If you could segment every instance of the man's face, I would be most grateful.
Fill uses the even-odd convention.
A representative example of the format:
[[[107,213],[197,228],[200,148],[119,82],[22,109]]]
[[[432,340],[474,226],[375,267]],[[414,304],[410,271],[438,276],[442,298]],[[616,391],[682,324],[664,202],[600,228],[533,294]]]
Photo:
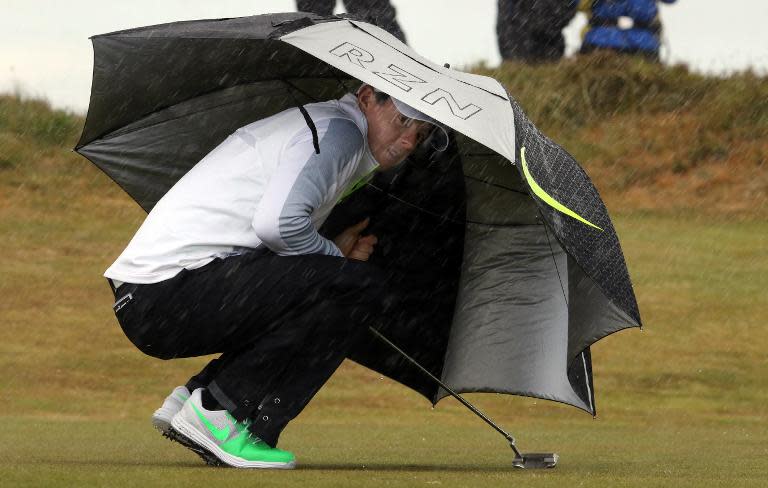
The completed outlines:
[[[433,127],[430,123],[413,119],[406,117],[399,112],[390,98],[385,103],[378,103],[372,87],[366,85],[358,94],[358,101],[361,111],[365,114],[368,125],[368,143],[374,157],[384,170],[391,168],[401,163],[429,134]]]

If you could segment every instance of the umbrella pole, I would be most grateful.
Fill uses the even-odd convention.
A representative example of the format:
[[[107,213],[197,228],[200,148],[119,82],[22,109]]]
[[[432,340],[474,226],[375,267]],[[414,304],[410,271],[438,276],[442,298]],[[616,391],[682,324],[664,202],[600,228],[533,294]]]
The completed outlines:
[[[519,460],[524,464],[526,459],[533,455],[522,455],[516,446],[514,437],[506,432],[473,405],[449,387],[401,349],[384,336],[377,330],[373,327],[369,327],[370,331],[378,338],[387,344],[427,375],[461,403],[482,419],[499,433],[503,435],[516,455],[515,461]],[[554,462],[551,467],[555,465],[558,456],[554,455]],[[518,467],[524,467],[517,464],[513,463]]]

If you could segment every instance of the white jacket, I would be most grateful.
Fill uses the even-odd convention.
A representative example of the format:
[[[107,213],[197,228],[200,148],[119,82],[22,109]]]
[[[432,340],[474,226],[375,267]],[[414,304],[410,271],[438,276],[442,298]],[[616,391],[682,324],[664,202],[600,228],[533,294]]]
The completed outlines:
[[[333,242],[319,235],[317,231],[347,188],[379,167],[367,145],[367,122],[352,94],[339,99],[305,106],[317,129],[321,154],[315,154],[312,134],[299,110],[294,108],[240,128],[206,156],[174,185],[154,207],[127,247],[103,276],[117,281],[141,284],[159,282],[173,277],[183,269],[198,269],[216,258],[242,253],[244,249],[265,246],[279,255],[315,254],[342,255]]]

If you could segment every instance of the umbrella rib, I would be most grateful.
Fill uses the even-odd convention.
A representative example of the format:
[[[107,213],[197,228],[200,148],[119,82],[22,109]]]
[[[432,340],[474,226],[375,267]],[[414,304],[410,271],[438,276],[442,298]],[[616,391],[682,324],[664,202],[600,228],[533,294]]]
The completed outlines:
[[[567,298],[562,279],[552,246],[549,236],[546,224],[544,224],[544,228],[551,254],[555,268],[561,288],[566,306],[569,307],[568,299]],[[546,222],[546,220],[539,209],[539,214],[542,220],[542,221]]]
[[[383,193],[388,197],[393,199],[401,203],[416,209],[428,215],[439,219],[445,221],[457,224],[470,224],[491,227],[522,227],[543,224],[515,223],[493,223],[477,221],[467,219],[461,220],[454,219],[441,214],[435,213],[408,201],[394,195],[377,186],[372,183],[368,183],[365,185]]]
[[[303,90],[299,88],[294,84],[284,78],[280,78],[280,81],[286,84],[288,87],[293,89],[300,93],[306,97],[313,102],[314,102],[316,103],[320,101],[314,97],[310,94]],[[293,101],[296,101],[295,97]]]
[[[593,396],[592,390],[589,383],[589,375],[587,370],[586,359],[583,350],[581,353],[582,362],[583,364],[585,377],[587,381],[586,382],[588,396],[590,409],[595,412],[594,404],[592,400]]]
[[[238,100],[227,102],[205,107],[198,110],[187,112],[183,114],[147,125],[129,129],[125,129],[125,126],[111,132],[102,135],[95,138],[86,144],[87,145],[99,140],[106,140],[158,125],[162,124],[214,109],[240,103],[244,100],[239,98]],[[175,106],[212,93],[217,90],[210,90],[210,91],[188,98],[179,102],[174,105],[169,105],[155,109],[151,112],[145,114],[140,118],[130,124],[132,125],[153,115],[162,111],[171,109]],[[252,85],[258,82],[238,85],[231,87]]]
[[[237,104],[251,97],[243,97],[245,98],[206,107],[195,111],[191,111],[174,117],[153,123],[145,126],[137,127],[127,130],[123,127],[95,138],[86,144],[87,145],[99,140],[106,140],[165,123],[200,113],[210,110]],[[211,90],[180,101],[174,105],[159,107],[151,112],[145,114],[133,124],[163,110],[167,110],[182,103],[185,103],[200,97],[208,95],[216,91],[216,89]],[[292,87],[314,101],[318,101],[285,79],[278,79],[282,82]],[[232,88],[250,86],[265,82],[261,80],[248,83],[244,83],[227,88]]]
[[[527,191],[515,189],[502,185],[496,183],[492,183],[481,179],[476,177],[470,176],[465,174],[464,177],[467,179],[471,180],[490,186],[510,191],[516,193],[524,195],[531,195]]]

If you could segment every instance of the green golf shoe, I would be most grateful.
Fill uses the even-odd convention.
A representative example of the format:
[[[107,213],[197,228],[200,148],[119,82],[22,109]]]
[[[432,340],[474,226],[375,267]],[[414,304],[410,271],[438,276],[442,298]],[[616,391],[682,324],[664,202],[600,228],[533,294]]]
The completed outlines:
[[[203,408],[201,398],[201,388],[194,391],[178,413],[172,418],[171,426],[179,433],[208,451],[227,465],[240,468],[291,469],[295,467],[295,456],[290,452],[271,447],[259,438],[250,433],[245,423],[236,421],[226,410],[209,411]]]

